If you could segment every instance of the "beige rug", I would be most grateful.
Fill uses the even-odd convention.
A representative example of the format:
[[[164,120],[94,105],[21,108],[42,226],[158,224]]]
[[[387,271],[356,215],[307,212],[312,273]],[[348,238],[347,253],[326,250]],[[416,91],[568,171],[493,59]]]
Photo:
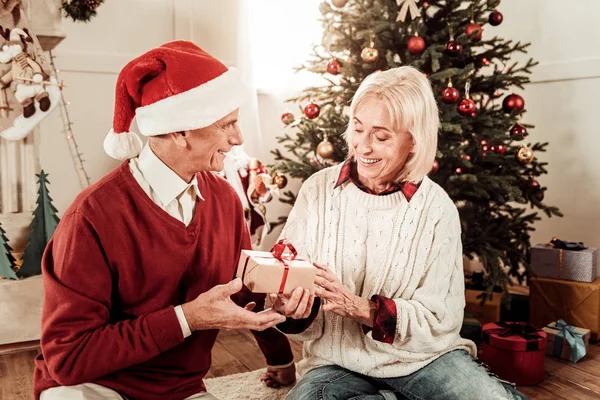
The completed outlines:
[[[266,371],[264,369],[254,371],[221,377],[208,379],[204,380],[208,392],[215,396],[220,400],[283,400],[288,392],[291,390],[292,386],[278,389],[267,388],[260,380],[260,375]]]

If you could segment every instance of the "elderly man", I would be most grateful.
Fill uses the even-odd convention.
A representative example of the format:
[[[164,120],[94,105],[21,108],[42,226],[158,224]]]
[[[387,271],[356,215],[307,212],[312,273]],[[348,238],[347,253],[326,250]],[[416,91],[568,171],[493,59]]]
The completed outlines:
[[[243,87],[235,72],[190,42],[175,41],[152,50],[129,63],[121,72],[117,81],[114,124],[103,145],[109,155],[126,161],[79,195],[64,215],[44,255],[43,268],[45,295],[42,325],[42,354],[37,358],[34,378],[35,396],[44,400],[95,399],[214,399],[205,389],[202,379],[210,368],[212,348],[219,329],[251,328],[269,366],[264,382],[272,387],[294,382],[295,370],[289,344],[285,336],[271,327],[287,319],[275,310],[262,311],[265,297],[244,290],[239,279],[231,281],[241,250],[251,246],[242,208],[235,192],[226,181],[213,172],[222,170],[226,153],[243,141],[237,122],[238,108],[243,98]],[[298,291],[280,310],[283,314],[298,318],[308,316],[312,300],[307,292]],[[141,133],[151,137],[144,149],[136,134],[128,131],[135,114]]]

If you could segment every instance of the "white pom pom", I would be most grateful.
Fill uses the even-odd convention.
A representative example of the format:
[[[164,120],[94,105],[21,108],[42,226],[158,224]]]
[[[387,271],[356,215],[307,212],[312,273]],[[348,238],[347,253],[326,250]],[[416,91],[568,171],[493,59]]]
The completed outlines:
[[[120,160],[126,160],[135,157],[140,154],[142,147],[142,142],[138,135],[134,132],[115,133],[113,129],[111,129],[106,137],[104,141],[104,149],[107,154],[113,158]]]

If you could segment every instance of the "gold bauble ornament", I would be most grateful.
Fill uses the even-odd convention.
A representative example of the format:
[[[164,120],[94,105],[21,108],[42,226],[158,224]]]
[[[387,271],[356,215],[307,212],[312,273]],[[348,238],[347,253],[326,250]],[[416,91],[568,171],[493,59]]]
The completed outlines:
[[[318,144],[317,149],[317,153],[321,158],[325,159],[329,159],[334,155],[335,149],[332,143],[328,141],[328,137],[325,137],[322,142]]]
[[[277,172],[276,172],[274,176],[273,177],[273,183],[278,187],[276,188],[283,189],[287,184],[287,178],[283,175]]]
[[[517,160],[522,163],[525,164],[532,162],[534,158],[534,155],[533,150],[526,146],[523,146],[517,151],[516,156]]]
[[[331,3],[337,8],[341,8],[345,6],[348,2],[348,0],[332,0]]]
[[[375,48],[374,47],[374,43],[371,42],[369,46],[369,47],[364,48],[361,53],[361,58],[364,62],[369,63],[373,63],[377,62],[379,57],[379,53],[377,49]]]

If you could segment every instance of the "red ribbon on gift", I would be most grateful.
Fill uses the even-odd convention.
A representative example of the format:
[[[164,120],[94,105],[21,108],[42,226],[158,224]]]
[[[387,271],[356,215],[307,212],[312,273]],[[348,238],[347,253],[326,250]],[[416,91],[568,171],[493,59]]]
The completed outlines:
[[[271,250],[273,257],[280,261],[285,267],[280,286],[279,290],[279,294],[282,294],[284,291],[288,276],[289,272],[289,264],[285,261],[293,261],[297,256],[297,251],[288,239],[280,239],[273,247]],[[290,255],[284,255],[287,248]]]

